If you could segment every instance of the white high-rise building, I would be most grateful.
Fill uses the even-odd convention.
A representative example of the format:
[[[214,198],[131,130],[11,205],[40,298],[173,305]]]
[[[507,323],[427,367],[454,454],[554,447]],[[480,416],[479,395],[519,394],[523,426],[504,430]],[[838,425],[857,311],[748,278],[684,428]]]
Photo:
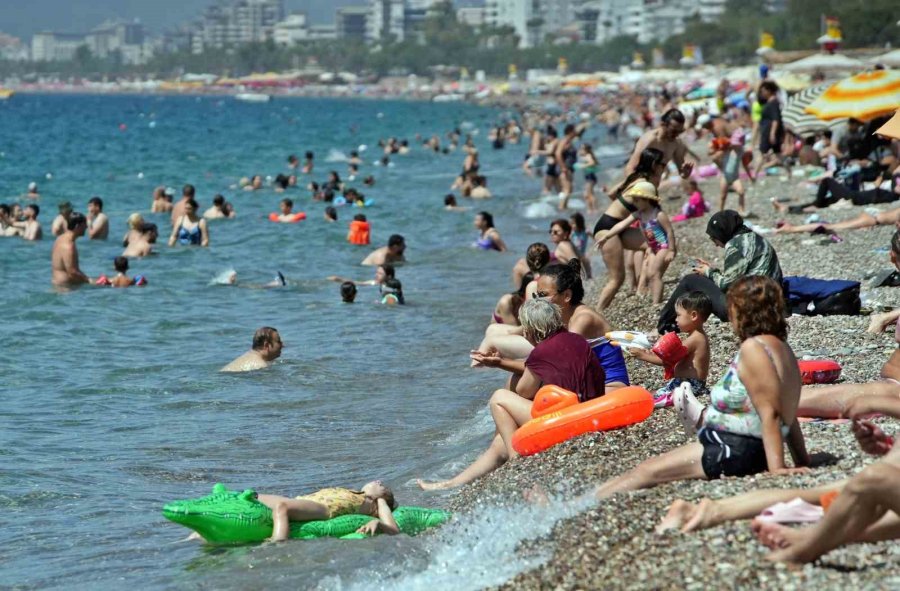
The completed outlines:
[[[273,38],[275,25],[284,19],[284,0],[221,0],[204,11],[192,40],[192,50],[197,54],[209,49],[216,49],[233,45],[263,41]]]
[[[523,48],[532,47],[543,42],[548,34],[556,32],[575,23],[577,8],[582,4],[574,0],[486,0],[485,9],[485,24],[494,27],[512,27],[519,38],[519,46]]]
[[[275,24],[273,28],[273,39],[276,44],[290,46],[309,39],[309,28],[306,14],[301,12],[288,15],[285,19]]]
[[[366,37],[367,41],[375,43],[388,39],[401,42],[404,38],[405,28],[405,5],[404,0],[371,0],[369,17],[366,22]]]

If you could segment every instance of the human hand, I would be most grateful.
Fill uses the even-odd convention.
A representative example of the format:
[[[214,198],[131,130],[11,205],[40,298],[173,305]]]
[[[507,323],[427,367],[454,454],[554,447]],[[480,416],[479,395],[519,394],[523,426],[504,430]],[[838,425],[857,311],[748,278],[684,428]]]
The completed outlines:
[[[595,249],[597,250],[601,250],[604,244],[608,241],[609,237],[608,234],[605,235],[596,240],[595,245]]]
[[[851,429],[861,448],[865,452],[871,455],[884,455],[888,453],[893,446],[893,438],[885,433],[876,425],[870,421],[860,420],[854,420],[851,425]]]
[[[692,270],[693,273],[706,276],[708,274],[710,267],[708,264],[702,263],[695,266]]]
[[[372,520],[356,530],[356,533],[363,534],[363,535],[372,536],[378,533],[380,521],[376,519]]]
[[[669,249],[667,249],[664,255],[664,256],[663,260],[667,263],[671,263],[675,258],[677,253],[673,250]]]
[[[691,162],[684,162],[680,169],[680,175],[684,180],[690,177],[692,172],[694,168],[694,164]]]
[[[470,359],[472,359],[476,367],[495,367],[499,366],[502,359],[497,349],[492,347],[487,352],[483,352],[476,350],[472,350],[470,353]]]
[[[867,328],[867,332],[877,334],[879,334],[884,331],[887,326],[891,323],[890,314],[877,314],[872,316],[868,327]]]

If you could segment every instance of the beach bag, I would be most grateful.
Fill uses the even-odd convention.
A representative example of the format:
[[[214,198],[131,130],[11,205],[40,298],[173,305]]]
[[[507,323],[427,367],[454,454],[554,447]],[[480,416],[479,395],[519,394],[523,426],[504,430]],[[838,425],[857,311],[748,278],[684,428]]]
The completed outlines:
[[[809,315],[858,315],[861,309],[860,290],[860,283],[853,281],[816,279],[798,276],[784,278],[784,289],[787,296],[788,309],[792,314]]]

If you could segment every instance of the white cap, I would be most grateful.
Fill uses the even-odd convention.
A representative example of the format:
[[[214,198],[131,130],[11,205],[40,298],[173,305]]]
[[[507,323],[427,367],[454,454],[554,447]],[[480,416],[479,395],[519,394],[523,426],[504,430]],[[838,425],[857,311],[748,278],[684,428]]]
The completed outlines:
[[[173,196],[175,195],[175,191],[174,188],[170,187],[168,187],[164,190],[164,194],[168,196]]]
[[[37,183],[35,182],[30,182],[28,186],[28,191],[35,191],[37,188]]]

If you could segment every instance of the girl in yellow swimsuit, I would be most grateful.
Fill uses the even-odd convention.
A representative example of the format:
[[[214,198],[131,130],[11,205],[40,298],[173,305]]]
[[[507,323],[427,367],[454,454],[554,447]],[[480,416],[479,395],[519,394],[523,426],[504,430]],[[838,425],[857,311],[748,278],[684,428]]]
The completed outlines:
[[[310,494],[291,498],[275,495],[259,494],[257,499],[272,510],[274,525],[271,541],[281,541],[288,538],[291,521],[301,521],[324,520],[350,514],[368,515],[377,518],[358,529],[357,533],[371,535],[376,533],[397,534],[399,530],[391,511],[397,507],[392,491],[379,480],[365,484],[360,491],[337,487],[322,489]]]

